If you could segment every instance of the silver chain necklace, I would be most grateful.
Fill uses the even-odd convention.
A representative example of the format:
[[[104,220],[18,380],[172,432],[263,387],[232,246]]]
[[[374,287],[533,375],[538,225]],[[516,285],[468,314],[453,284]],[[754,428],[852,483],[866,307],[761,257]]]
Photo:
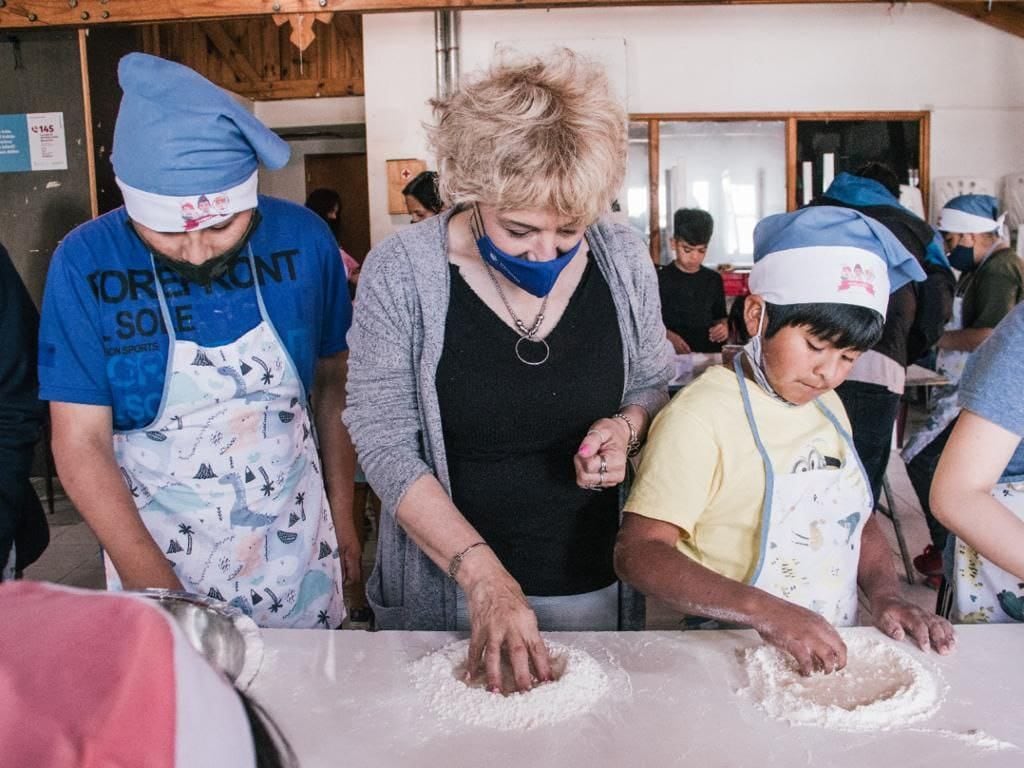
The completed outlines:
[[[512,309],[499,282],[494,274],[493,268],[481,257],[487,272],[499,296],[515,325],[520,337],[515,344],[514,349],[515,354],[521,363],[531,366],[538,366],[544,364],[550,356],[550,348],[545,339],[536,337],[545,318],[545,311],[550,293],[545,295],[538,313],[534,320],[532,327],[528,328]],[[543,356],[538,359],[532,359],[532,357],[524,357],[522,349],[523,342],[541,346]]]
[[[544,296],[540,309],[533,322],[532,327],[528,328],[513,310],[491,266],[477,247],[479,254],[489,276],[499,296],[514,324],[520,337],[516,342],[514,348],[515,355],[521,363],[531,366],[538,366],[543,364],[550,358],[550,347],[544,339],[536,337],[545,318],[545,311],[550,293]],[[524,343],[542,346],[542,356],[537,359],[523,355]],[[471,231],[478,227],[483,231],[483,225],[478,208],[474,207],[470,223]],[[474,242],[477,236],[473,231]]]

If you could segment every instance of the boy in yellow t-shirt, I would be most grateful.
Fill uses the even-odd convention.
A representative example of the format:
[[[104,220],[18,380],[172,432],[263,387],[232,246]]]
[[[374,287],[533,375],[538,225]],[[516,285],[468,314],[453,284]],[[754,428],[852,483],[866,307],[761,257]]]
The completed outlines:
[[[755,261],[743,318],[752,339],[730,365],[712,369],[670,402],[653,423],[616,546],[616,569],[624,581],[688,614],[751,626],[768,642],[792,654],[803,674],[845,667],[846,648],[834,627],[856,623],[859,584],[867,596],[875,626],[898,640],[909,632],[920,647],[948,653],[954,643],[951,625],[901,598],[889,548],[872,514],[873,499],[851,439],[849,422],[833,389],[843,381],[861,351],[871,348],[881,334],[889,292],[925,275],[915,259],[883,225],[850,209],[822,206],[766,218],[755,229]]]

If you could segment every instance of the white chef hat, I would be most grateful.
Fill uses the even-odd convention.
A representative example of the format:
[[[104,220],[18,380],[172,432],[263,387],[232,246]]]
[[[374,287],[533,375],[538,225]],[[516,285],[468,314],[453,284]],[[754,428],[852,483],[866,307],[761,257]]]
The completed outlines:
[[[749,282],[749,290],[774,304],[836,303],[863,306],[874,310],[884,317],[890,293],[912,280],[925,280],[925,274],[915,258],[884,225],[852,209],[833,206],[814,206],[794,212],[769,216],[758,223],[754,233],[754,263]]]

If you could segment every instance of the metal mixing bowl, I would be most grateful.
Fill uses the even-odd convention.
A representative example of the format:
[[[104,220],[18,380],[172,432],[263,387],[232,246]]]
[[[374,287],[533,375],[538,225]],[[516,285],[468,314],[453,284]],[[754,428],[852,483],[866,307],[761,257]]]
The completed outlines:
[[[240,690],[245,690],[256,676],[263,658],[263,643],[260,631],[255,622],[241,611],[222,601],[190,593],[161,589],[145,589],[136,593],[156,602],[171,614],[192,645],[212,664],[226,674]]]

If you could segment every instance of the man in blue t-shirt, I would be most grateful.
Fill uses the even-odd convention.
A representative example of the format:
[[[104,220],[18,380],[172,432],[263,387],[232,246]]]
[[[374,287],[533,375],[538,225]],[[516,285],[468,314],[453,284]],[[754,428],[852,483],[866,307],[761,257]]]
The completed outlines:
[[[342,575],[358,575],[359,549],[352,519],[353,448],[339,416],[343,407],[351,306],[336,245],[323,222],[304,207],[256,194],[258,163],[277,169],[287,162],[289,147],[237,104],[231,96],[183,66],[142,54],[129,54],[119,64],[119,78],[124,94],[115,129],[112,162],[126,205],[76,229],[64,239],[50,267],[42,313],[39,368],[42,398],[51,401],[54,452],[65,489],[106,550],[108,587],[182,589],[232,603],[265,627],[335,627],[343,620]]]

